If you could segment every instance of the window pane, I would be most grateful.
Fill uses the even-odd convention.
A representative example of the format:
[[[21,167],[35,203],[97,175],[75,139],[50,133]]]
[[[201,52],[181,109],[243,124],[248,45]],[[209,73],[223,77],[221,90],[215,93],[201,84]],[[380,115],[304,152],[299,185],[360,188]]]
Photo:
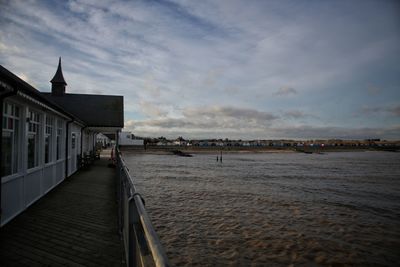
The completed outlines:
[[[40,146],[39,148],[41,134],[40,133],[41,127],[40,118],[40,114],[36,112],[30,110],[29,114],[31,118],[29,123],[28,124],[29,128],[28,141],[28,168],[32,168],[38,166],[39,162],[39,156]]]
[[[35,136],[33,135],[29,135],[28,138],[28,168],[32,168],[35,167],[35,149],[36,151]]]
[[[13,122],[14,122],[12,118],[9,118],[8,121],[8,129],[12,130],[13,128]]]
[[[45,163],[48,163],[50,160],[50,149],[51,147],[50,142],[50,138],[51,137],[47,136],[45,138]]]
[[[57,124],[56,135],[57,133],[56,140],[57,145],[56,143],[57,148],[56,153],[57,151],[56,156],[57,160],[61,159],[62,157],[62,143],[63,125],[63,121],[59,119],[57,120]]]
[[[16,105],[10,103],[4,102],[2,125],[3,130],[2,139],[2,145],[3,145],[1,153],[2,155],[2,167],[0,171],[1,175],[9,175],[18,172],[18,166],[19,130],[19,122],[18,118],[20,110]]]
[[[18,170],[18,163],[19,139],[19,120],[14,120],[14,133],[13,140],[14,138],[13,155],[13,173],[16,173]]]
[[[40,143],[40,135],[37,133],[35,136],[35,144],[36,142],[35,151],[35,166],[38,166],[39,160],[39,148],[38,144]],[[39,127],[38,124],[37,127]]]
[[[61,157],[61,142],[60,144],[61,139],[60,141],[61,137],[59,136],[57,136],[56,139],[57,146],[56,157],[58,161]]]
[[[9,132],[3,132],[2,135],[2,152],[1,150],[2,157],[1,172],[1,176],[5,176],[11,174],[11,170],[12,146],[12,134]]]
[[[9,115],[13,114],[12,113],[12,106],[11,105],[7,103],[6,106],[7,104],[7,108],[6,113]]]
[[[71,144],[71,148],[74,149],[75,149],[76,141],[76,136],[73,132],[72,134],[72,138],[70,139],[72,139]]]

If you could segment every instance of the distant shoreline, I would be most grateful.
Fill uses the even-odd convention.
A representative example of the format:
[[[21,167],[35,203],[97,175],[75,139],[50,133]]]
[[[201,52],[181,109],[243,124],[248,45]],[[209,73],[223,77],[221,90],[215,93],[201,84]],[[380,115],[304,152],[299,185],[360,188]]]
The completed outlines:
[[[177,150],[181,151],[185,153],[194,154],[218,154],[222,152],[226,154],[235,153],[302,153],[309,154],[314,153],[337,152],[354,152],[377,151],[389,151],[387,150],[372,148],[348,147],[300,147],[296,148],[292,147],[282,147],[278,148],[266,147],[194,147],[172,146],[152,146],[145,149],[143,147],[133,146],[121,146],[121,151],[129,153],[140,153],[151,154],[168,155],[172,154],[172,151]],[[394,152],[400,152],[398,151],[391,151]]]

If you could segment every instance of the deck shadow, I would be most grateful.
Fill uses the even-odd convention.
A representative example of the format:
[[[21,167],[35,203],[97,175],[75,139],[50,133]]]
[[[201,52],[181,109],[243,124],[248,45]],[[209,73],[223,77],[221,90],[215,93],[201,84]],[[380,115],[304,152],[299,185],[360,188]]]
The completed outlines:
[[[79,171],[64,181],[50,192],[31,206],[26,210],[0,229],[0,266],[125,266],[123,246],[118,233],[117,218],[117,207],[115,191],[116,183],[116,173],[114,169],[107,167],[108,160],[102,157],[100,160],[96,160],[93,166],[86,170]]]

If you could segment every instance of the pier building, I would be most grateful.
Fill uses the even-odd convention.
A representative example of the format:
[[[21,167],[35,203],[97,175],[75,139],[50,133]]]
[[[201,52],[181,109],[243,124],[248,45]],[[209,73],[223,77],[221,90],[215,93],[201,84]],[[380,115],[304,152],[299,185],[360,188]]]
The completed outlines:
[[[56,73],[51,81],[52,85],[51,93],[40,92],[5,68],[0,65],[0,112],[2,125],[0,135],[3,139],[0,143],[1,212],[0,229],[0,266],[150,266],[165,267],[170,266],[168,260],[144,206],[144,200],[134,186],[132,178],[119,150],[119,133],[123,126],[123,96],[72,94],[66,92],[66,82],[64,78],[60,59]],[[112,161],[109,161],[111,149],[95,154],[95,149],[100,143],[103,147],[115,142]]]
[[[4,225],[35,202],[68,177],[75,173],[78,169],[82,158],[95,153],[96,137],[97,133],[114,133],[117,140],[119,132],[123,127],[123,96],[76,94],[66,93],[67,84],[64,78],[60,57],[56,72],[51,81],[51,93],[41,92],[5,68],[0,65],[0,85],[1,135],[2,139],[0,147],[1,206],[0,225]]]

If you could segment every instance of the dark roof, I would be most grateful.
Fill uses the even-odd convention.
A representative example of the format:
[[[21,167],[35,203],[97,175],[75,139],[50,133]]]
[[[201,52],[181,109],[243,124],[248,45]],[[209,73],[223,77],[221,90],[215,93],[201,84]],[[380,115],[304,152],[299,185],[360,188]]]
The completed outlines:
[[[93,127],[119,127],[123,128],[124,123],[123,112],[123,96],[96,95],[78,94],[66,94],[62,96],[54,96],[49,93],[44,93],[39,91],[2,66],[0,64],[0,79],[8,84],[12,87],[28,95],[76,121]],[[6,91],[1,86],[0,95]]]
[[[40,92],[36,89],[14,74],[5,68],[1,65],[0,66],[0,77],[11,86],[15,88],[21,89],[26,93],[30,94],[31,95],[40,95]]]
[[[61,56],[59,59],[59,62],[57,70],[54,76],[50,82],[53,83],[58,83],[62,84],[67,85],[63,76],[61,64]]]
[[[60,96],[55,96],[50,93],[42,93],[46,98],[62,107],[63,109],[84,121],[87,126],[98,127],[119,127],[123,128],[124,124],[123,111],[123,96],[98,95],[78,94],[67,94]]]
[[[115,134],[103,133],[103,134],[109,138],[111,140],[115,140],[116,135]]]
[[[20,78],[5,68],[0,64],[0,79],[7,83],[12,87],[37,100],[43,103],[57,111],[67,116],[76,120],[77,121],[83,123],[80,119],[76,117],[72,114],[68,112],[60,106],[46,98],[42,93]]]

